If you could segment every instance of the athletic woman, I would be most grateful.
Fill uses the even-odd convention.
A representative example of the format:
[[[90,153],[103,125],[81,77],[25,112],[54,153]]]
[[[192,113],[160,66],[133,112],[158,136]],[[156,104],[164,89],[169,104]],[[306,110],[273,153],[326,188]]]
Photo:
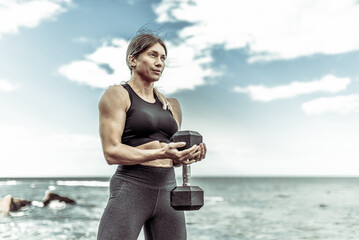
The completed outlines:
[[[99,225],[98,240],[136,240],[143,226],[146,240],[186,240],[186,230],[184,213],[173,209],[170,205],[170,191],[176,184],[173,166],[179,166],[183,164],[191,164],[204,158],[206,153],[206,147],[204,143],[179,152],[177,148],[185,146],[184,142],[176,143],[170,142],[170,137],[179,130],[181,123],[181,111],[178,101],[173,98],[167,98],[154,88],[154,83],[158,81],[165,67],[165,62],[167,55],[167,48],[162,39],[152,34],[138,34],[130,43],[127,50],[126,62],[131,72],[131,78],[126,84],[109,87],[104,94],[99,102],[100,120],[100,133],[104,155],[108,164],[114,164],[118,165],[117,169],[110,182],[110,196]]]

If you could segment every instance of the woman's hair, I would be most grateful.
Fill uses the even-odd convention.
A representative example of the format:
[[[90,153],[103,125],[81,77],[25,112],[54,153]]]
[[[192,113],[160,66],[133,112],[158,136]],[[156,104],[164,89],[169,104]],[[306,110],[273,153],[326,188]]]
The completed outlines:
[[[131,65],[129,61],[129,56],[134,56],[132,57],[136,58],[143,52],[156,43],[158,43],[162,45],[165,51],[166,57],[167,55],[167,48],[163,40],[158,36],[154,34],[150,33],[139,33],[137,36],[132,39],[128,46],[126,53],[126,62],[132,74],[132,69]],[[154,87],[154,92],[163,105],[163,109],[170,109],[172,112],[172,108],[166,97],[155,88]]]

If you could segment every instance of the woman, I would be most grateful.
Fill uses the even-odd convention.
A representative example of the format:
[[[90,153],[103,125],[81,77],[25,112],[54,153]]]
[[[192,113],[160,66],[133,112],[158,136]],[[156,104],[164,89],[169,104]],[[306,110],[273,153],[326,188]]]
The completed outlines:
[[[176,143],[170,142],[170,138],[181,126],[181,110],[177,100],[165,97],[154,88],[154,82],[158,81],[164,69],[167,52],[165,43],[158,37],[152,34],[139,34],[130,43],[127,50],[127,64],[131,72],[131,79],[124,85],[117,85],[108,88],[99,102],[100,120],[100,133],[104,155],[108,164],[115,164],[119,165],[110,182],[110,197],[101,220],[98,233],[98,240],[113,239],[136,240],[143,225],[146,239],[163,240],[179,240],[186,239],[186,233],[184,213],[173,209],[170,205],[170,190],[176,185],[173,165],[190,164],[203,159],[206,153],[205,145],[201,144],[179,152],[177,148],[185,146],[184,142]]]

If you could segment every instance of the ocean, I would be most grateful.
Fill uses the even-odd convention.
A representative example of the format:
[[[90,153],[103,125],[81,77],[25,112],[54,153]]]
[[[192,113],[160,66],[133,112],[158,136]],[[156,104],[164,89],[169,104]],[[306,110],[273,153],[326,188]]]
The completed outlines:
[[[205,192],[205,204],[200,210],[186,212],[188,240],[294,240],[305,239],[328,240],[342,240],[359,239],[359,178],[223,178],[215,177],[213,178],[192,178],[191,184],[200,186]],[[98,224],[108,197],[108,178],[73,178],[69,179],[0,179],[0,198],[10,194],[14,197],[33,201],[32,205],[8,216],[0,215],[0,240],[16,240],[55,240],[59,239],[74,240],[95,240]],[[76,201],[77,205],[68,205],[57,202],[53,202],[49,207],[43,207],[42,200],[47,190],[72,198]],[[144,240],[142,233],[138,239]]]

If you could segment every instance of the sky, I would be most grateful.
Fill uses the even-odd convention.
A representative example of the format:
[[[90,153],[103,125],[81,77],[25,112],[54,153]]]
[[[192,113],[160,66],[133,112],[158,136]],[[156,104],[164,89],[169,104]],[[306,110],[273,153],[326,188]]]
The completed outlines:
[[[98,102],[107,87],[130,79],[130,74],[125,62],[125,52],[129,41],[141,29],[150,29],[165,39],[168,49],[166,68],[156,87],[165,94],[179,100],[183,115],[182,130],[193,130],[201,133],[208,149],[206,159],[192,165],[192,176],[359,176],[359,33],[359,3],[355,0],[271,0],[234,1],[194,0],[189,1],[151,0],[82,1],[78,0],[0,0],[0,177],[110,177],[117,166],[108,166],[103,156],[99,135]]]

